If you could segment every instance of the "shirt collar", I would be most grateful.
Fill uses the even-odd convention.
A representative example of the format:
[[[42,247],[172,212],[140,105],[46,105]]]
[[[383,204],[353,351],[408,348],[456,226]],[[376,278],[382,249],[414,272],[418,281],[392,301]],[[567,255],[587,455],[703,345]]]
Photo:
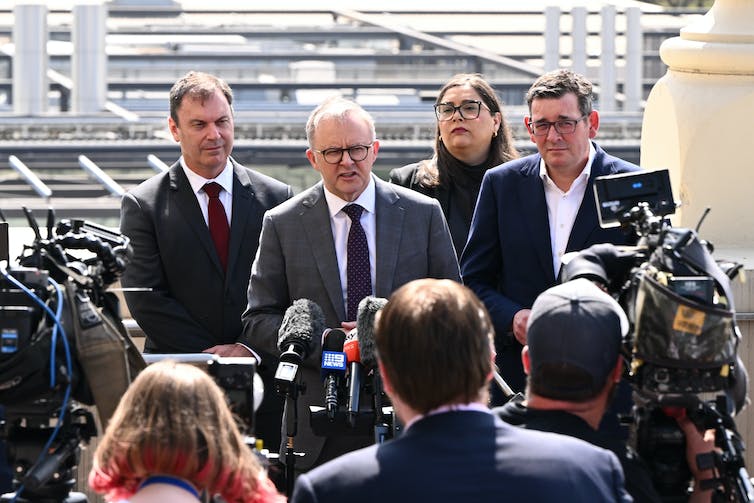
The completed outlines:
[[[591,169],[596,152],[593,144],[590,140],[589,145],[589,152],[587,162],[581,173],[578,177],[588,180],[591,173]],[[545,182],[549,179],[544,158],[541,157],[539,167],[539,177]]]
[[[375,212],[375,204],[376,194],[375,183],[371,174],[370,176],[370,180],[367,186],[357,199],[351,202],[346,201],[331,192],[325,187],[323,185],[325,198],[329,209],[330,217],[332,218],[348,204],[358,204],[364,208],[368,212],[374,214]]]
[[[218,176],[213,179],[207,179],[199,175],[190,169],[186,164],[182,155],[180,161],[181,166],[188,179],[194,193],[198,194],[206,183],[215,182],[222,186],[223,189],[230,194],[232,194],[233,180],[233,167],[229,157],[226,162],[226,166]]]
[[[422,419],[433,415],[457,411],[473,411],[491,413],[490,409],[486,406],[477,402],[471,402],[473,403],[461,404],[454,404],[441,406],[435,409],[434,409],[423,415],[417,415],[406,423],[404,427],[404,431],[408,430],[409,427]]]

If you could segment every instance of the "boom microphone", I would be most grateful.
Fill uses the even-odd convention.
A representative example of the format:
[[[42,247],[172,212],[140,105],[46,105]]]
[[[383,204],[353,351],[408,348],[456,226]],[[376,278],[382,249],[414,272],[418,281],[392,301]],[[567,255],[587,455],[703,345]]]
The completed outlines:
[[[384,298],[369,296],[361,300],[358,306],[357,317],[357,335],[359,346],[360,359],[365,371],[369,372],[377,367],[375,352],[374,329],[376,315],[385,305],[388,301]]]
[[[277,346],[281,352],[279,365],[276,371],[275,378],[278,392],[290,395],[294,394],[295,389],[294,383],[298,374],[298,368],[301,364],[312,352],[316,343],[313,338],[313,334],[321,334],[325,327],[325,317],[321,308],[313,301],[306,299],[298,299],[286,310],[279,330]]]
[[[327,329],[323,335],[321,371],[324,380],[325,396],[325,406],[328,418],[334,422],[338,407],[338,389],[341,377],[345,375],[347,358],[345,353],[343,352],[346,335],[344,331],[340,329]]]
[[[359,407],[360,393],[362,385],[362,377],[363,369],[360,361],[359,342],[357,338],[353,336],[345,341],[344,348],[346,354],[349,367],[349,395],[347,407],[347,419],[350,426],[354,427],[356,424],[356,417],[359,411]]]

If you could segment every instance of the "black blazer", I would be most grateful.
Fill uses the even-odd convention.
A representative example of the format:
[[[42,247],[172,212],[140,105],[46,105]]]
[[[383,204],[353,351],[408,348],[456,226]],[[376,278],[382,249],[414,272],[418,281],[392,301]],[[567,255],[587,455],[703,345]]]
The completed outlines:
[[[446,187],[440,187],[428,188],[418,183],[417,176],[420,163],[414,163],[398,168],[392,169],[389,173],[389,182],[406,187],[435,199],[439,202],[447,221],[457,256],[460,257],[467,240],[470,226],[470,221],[465,221],[460,217],[456,218],[452,218],[450,214],[453,206],[451,200],[451,191]]]
[[[252,261],[256,253],[264,212],[293,196],[290,187],[272,178],[243,167],[231,159],[233,166],[233,204],[227,275],[223,270],[198,203],[187,178],[178,162],[166,172],[153,176],[123,196],[121,208],[121,231],[131,239],[134,255],[122,278],[122,285],[127,288],[151,288],[152,292],[126,291],[125,296],[131,314],[146,334],[145,351],[160,353],[200,352],[215,345],[233,343],[241,337],[241,316],[246,306],[246,294]]]

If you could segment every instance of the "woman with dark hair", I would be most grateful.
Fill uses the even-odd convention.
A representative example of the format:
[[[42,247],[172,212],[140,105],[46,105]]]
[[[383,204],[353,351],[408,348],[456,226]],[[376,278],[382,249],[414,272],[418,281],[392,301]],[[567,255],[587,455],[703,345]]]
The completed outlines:
[[[440,90],[434,106],[437,122],[437,127],[433,158],[392,170],[389,176],[391,182],[407,187],[434,198],[440,202],[451,232],[456,252],[459,258],[467,239],[474,208],[484,173],[490,168],[518,157],[508,125],[502,113],[501,103],[489,83],[480,74],[458,74],[451,78]]]

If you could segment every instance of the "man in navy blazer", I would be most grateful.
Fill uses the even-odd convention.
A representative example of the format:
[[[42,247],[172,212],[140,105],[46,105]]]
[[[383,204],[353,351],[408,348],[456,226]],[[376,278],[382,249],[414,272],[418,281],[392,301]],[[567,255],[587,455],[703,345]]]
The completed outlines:
[[[291,499],[292,503],[456,501],[460,502],[527,501],[612,502],[630,500],[624,488],[623,473],[614,454],[573,438],[515,428],[500,421],[486,406],[493,361],[493,328],[482,303],[468,288],[448,280],[423,279],[411,282],[396,291],[378,315],[375,334],[379,371],[396,413],[406,427],[399,438],[347,454],[298,477]]]
[[[531,307],[537,295],[556,284],[562,254],[580,250],[596,243],[626,244],[632,237],[617,229],[604,229],[599,226],[593,190],[594,177],[637,170],[641,168],[608,154],[591,140],[597,135],[600,114],[592,108],[592,86],[585,77],[566,70],[557,70],[539,77],[526,94],[530,114],[524,120],[531,139],[537,145],[538,153],[506,163],[490,170],[484,176],[467,243],[461,258],[462,279],[483,301],[492,318],[496,334],[497,364],[504,379],[514,391],[524,391],[525,377],[521,362],[521,350],[526,341],[526,324]],[[501,403],[501,397],[493,396],[494,405]]]
[[[307,123],[308,158],[313,168],[321,174],[322,181],[265,214],[258,253],[252,267],[248,291],[248,307],[243,317],[246,340],[251,347],[277,352],[278,331],[285,312],[297,299],[308,299],[321,306],[327,328],[355,329],[356,319],[347,307],[355,308],[363,297],[356,297],[353,292],[361,288],[366,281],[349,284],[347,271],[349,258],[347,240],[354,225],[345,211],[349,205],[360,205],[363,209],[358,220],[366,236],[370,285],[366,294],[386,297],[401,285],[418,278],[447,278],[460,282],[458,265],[449,230],[438,201],[413,191],[380,180],[370,172],[379,150],[373,119],[359,104],[339,97],[325,101],[313,111]],[[322,406],[324,402],[319,365],[321,353],[320,334],[314,334],[314,348],[300,371],[308,390],[298,400],[298,422],[294,448],[306,454],[294,462],[298,470],[304,470],[333,457],[373,442],[373,435],[348,436],[348,431],[326,437],[316,436],[309,424],[309,406]]]

